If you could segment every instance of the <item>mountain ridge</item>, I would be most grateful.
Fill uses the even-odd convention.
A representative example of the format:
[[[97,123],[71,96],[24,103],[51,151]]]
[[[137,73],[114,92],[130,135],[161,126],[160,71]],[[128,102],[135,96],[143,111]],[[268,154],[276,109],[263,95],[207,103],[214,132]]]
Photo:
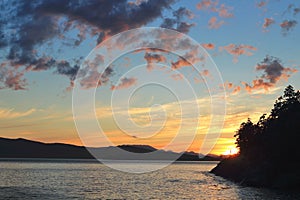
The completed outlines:
[[[89,147],[79,146],[71,144],[59,143],[45,143],[37,141],[30,140],[22,138],[13,139],[0,137],[0,158],[42,158],[65,159],[95,159],[90,152],[92,151],[94,156],[95,154],[97,158],[112,160],[130,160],[134,159],[141,160],[171,160],[175,158],[178,161],[220,161],[220,156],[210,155],[204,156],[203,158],[199,158],[198,154],[191,152],[183,152],[179,153],[171,151],[168,151],[157,149],[149,145],[145,145],[141,144],[135,145],[125,144],[116,146],[102,147]],[[127,154],[118,154],[118,147],[124,150],[127,152],[134,153],[132,157],[128,158],[123,156]],[[152,151],[159,155],[151,155]]]

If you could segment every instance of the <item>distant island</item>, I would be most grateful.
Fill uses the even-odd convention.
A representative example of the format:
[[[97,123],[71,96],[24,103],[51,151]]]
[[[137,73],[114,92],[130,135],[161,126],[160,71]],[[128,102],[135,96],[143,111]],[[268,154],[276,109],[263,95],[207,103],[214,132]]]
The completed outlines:
[[[257,123],[253,123],[249,118],[247,122],[242,123],[235,135],[237,146],[240,150],[239,154],[223,160],[210,172],[243,185],[289,190],[298,189],[300,185],[300,98],[300,91],[295,91],[293,87],[289,85],[285,90],[283,95],[276,100],[273,108],[268,116],[262,115]]]
[[[178,153],[170,151],[159,150],[151,146],[147,145],[121,145],[114,147],[106,147],[92,148],[67,144],[57,143],[49,143],[51,144],[22,139],[23,138],[16,139],[0,138],[0,159],[26,158],[27,159],[33,158],[50,159],[95,159],[90,153],[87,149],[88,149],[100,155],[99,157],[109,160],[124,160],[131,159],[154,160],[158,157],[158,160],[172,160],[172,158],[177,158],[176,161],[219,161],[221,158],[215,155],[209,155],[199,158],[199,155],[193,152],[188,152]],[[120,148],[126,151],[138,154],[140,156],[129,158],[125,157],[116,153],[116,148]],[[148,153],[154,152],[155,151],[159,151],[159,157],[151,156],[148,157]]]

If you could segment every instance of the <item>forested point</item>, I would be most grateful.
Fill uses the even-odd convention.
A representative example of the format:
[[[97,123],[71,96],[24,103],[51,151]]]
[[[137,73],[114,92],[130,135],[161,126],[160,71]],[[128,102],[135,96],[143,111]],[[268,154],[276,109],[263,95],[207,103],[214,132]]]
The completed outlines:
[[[276,100],[274,106],[269,115],[263,114],[259,119],[257,123],[253,123],[250,119],[242,123],[234,136],[236,139],[236,144],[239,149],[239,154],[232,156],[221,161],[217,167],[212,170],[213,173],[246,185],[266,187],[276,188],[293,189],[300,185],[300,175],[299,171],[300,167],[300,98],[300,92],[296,90],[290,85],[285,88],[283,95]]]

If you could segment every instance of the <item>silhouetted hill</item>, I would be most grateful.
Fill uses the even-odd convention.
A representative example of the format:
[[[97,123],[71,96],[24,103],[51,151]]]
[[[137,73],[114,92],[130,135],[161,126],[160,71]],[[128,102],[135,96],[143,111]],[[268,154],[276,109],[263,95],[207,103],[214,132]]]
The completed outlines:
[[[50,143],[50,144],[28,140],[20,138],[18,139],[14,139],[0,138],[0,158],[39,158],[62,159],[94,159],[94,158],[85,147],[67,144],[57,143]],[[177,153],[170,151],[157,150],[157,149],[151,146],[147,145],[119,145],[118,147],[128,152],[135,153],[133,157],[127,158],[123,155],[117,152],[117,147],[88,148],[96,155],[100,155],[98,158],[110,160],[142,159],[151,160],[171,160],[176,157],[180,157],[176,160],[183,161],[215,161],[219,160],[218,157],[210,156],[206,156],[199,160],[198,154],[184,153],[181,156]],[[148,154],[155,151],[159,153],[153,156],[148,156]]]
[[[91,159],[93,158],[88,151],[84,147],[66,144],[55,143],[49,144],[33,141],[28,140],[20,138],[18,139],[12,139],[0,138],[0,157],[3,158],[67,158],[74,159],[72,158],[85,159]]]

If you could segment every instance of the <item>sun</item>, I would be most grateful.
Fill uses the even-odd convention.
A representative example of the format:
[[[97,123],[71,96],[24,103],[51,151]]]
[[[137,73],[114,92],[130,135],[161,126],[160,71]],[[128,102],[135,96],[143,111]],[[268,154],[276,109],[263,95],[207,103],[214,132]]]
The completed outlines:
[[[238,153],[239,151],[239,149],[235,147],[233,147],[228,149],[223,153],[222,154],[222,155],[229,156],[230,155],[234,155]]]

